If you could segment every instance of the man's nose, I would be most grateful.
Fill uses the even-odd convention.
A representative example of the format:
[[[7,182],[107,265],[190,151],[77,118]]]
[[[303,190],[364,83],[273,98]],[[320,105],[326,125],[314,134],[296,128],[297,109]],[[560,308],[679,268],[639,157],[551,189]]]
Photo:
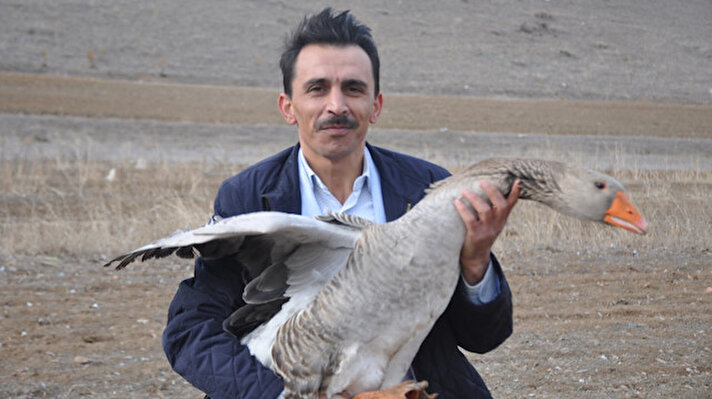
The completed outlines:
[[[327,111],[335,115],[341,115],[347,112],[348,110],[346,106],[345,98],[341,90],[332,90],[329,94],[327,107]]]

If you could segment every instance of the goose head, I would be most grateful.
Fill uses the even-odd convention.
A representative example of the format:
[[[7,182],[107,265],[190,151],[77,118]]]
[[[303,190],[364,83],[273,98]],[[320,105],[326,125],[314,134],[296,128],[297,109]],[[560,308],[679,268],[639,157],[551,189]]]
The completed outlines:
[[[633,204],[623,185],[613,177],[589,170],[569,167],[565,169],[556,182],[559,190],[549,205],[553,208],[563,213],[580,219],[601,222],[639,234],[646,234],[648,230],[648,223]]]

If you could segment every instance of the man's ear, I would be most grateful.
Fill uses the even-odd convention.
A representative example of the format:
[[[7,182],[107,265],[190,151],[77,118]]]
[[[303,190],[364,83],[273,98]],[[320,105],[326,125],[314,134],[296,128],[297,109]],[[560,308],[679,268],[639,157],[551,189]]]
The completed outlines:
[[[284,119],[288,124],[293,125],[297,123],[296,117],[293,112],[291,100],[287,94],[281,93],[278,100],[278,106],[281,113]]]
[[[380,115],[382,109],[383,101],[382,95],[380,92],[374,100],[374,108],[371,116],[368,121],[372,124],[375,124],[377,120]]]

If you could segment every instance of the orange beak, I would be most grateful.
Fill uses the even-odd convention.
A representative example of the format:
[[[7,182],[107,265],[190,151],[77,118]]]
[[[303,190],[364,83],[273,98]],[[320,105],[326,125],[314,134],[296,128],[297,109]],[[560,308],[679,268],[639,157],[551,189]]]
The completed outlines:
[[[648,230],[648,224],[644,217],[639,213],[630,200],[628,195],[620,190],[616,196],[610,207],[606,213],[603,221],[614,226],[628,230],[638,234],[646,234]]]

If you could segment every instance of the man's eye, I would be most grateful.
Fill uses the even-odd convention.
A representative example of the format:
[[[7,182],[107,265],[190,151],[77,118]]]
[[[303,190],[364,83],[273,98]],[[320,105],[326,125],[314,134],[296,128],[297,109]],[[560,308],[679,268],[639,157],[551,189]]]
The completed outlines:
[[[321,86],[313,86],[308,89],[308,92],[312,93],[313,92],[317,92],[317,93],[322,91],[325,89]]]

